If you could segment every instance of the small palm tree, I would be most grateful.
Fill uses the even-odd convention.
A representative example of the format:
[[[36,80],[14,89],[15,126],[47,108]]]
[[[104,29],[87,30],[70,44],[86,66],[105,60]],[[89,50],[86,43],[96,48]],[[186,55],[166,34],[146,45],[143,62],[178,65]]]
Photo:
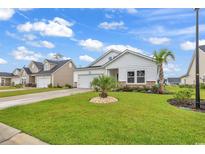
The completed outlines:
[[[162,49],[159,51],[154,51],[154,58],[159,67],[159,92],[161,95],[164,91],[164,85],[163,87],[164,81],[164,77],[163,64],[167,64],[169,59],[169,58],[175,60],[175,57],[173,53],[171,53],[173,52],[167,49]]]
[[[103,98],[105,98],[109,95],[106,93],[110,90],[111,90],[117,86],[117,84],[116,80],[112,77],[107,76],[103,75],[100,76],[95,78],[94,78],[92,82],[91,81],[91,86],[96,90],[100,91],[100,92],[99,96]]]

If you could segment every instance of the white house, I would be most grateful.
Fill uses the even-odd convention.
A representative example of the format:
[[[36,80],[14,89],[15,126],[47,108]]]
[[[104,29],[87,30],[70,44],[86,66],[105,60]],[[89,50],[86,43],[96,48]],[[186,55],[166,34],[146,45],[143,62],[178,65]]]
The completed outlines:
[[[194,51],[194,53],[189,66],[186,74],[181,77],[181,84],[188,84],[190,85],[195,84],[195,71],[196,71],[195,67],[196,61],[195,63],[196,59],[196,54]],[[199,64],[200,68],[199,66],[200,83],[205,83],[205,45],[203,45],[199,47]]]
[[[153,58],[133,51],[129,50],[128,49],[122,52],[115,50],[112,49],[103,54],[103,55],[90,64],[88,67],[81,68],[77,68],[74,72],[74,84],[79,88],[90,88],[90,84],[94,77],[96,77],[103,74],[105,75],[112,76],[123,86],[127,85],[130,86],[148,85],[152,85],[156,83],[158,79],[158,66]]]

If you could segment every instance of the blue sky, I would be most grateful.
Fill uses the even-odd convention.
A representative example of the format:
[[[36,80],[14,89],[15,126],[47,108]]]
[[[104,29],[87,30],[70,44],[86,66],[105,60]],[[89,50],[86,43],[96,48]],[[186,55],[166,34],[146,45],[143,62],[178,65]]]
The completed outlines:
[[[195,36],[195,14],[193,9],[0,9],[0,71],[4,71],[8,72],[12,71],[17,67],[22,67],[28,64],[30,60],[36,60],[41,61],[46,58],[51,58],[55,53],[59,53],[63,55],[65,60],[67,58],[72,58],[77,66],[85,66],[97,58],[107,50],[111,48],[117,49],[122,51],[127,48],[151,56],[154,50],[158,50],[162,48],[167,48],[173,51],[176,57],[176,61],[171,61],[165,68],[165,72],[166,76],[178,76],[182,75],[186,72],[192,56],[195,44],[194,42]],[[204,20],[205,12],[202,8],[200,11],[200,44],[205,44],[205,22]]]

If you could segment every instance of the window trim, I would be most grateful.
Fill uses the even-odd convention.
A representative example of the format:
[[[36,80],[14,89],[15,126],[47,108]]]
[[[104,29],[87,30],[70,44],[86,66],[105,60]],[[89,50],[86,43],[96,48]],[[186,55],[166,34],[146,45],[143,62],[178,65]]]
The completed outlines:
[[[135,79],[136,73],[136,71],[135,70],[131,71],[133,70],[129,70],[129,71],[128,70],[126,75],[127,77],[126,82],[129,84],[134,84],[136,81],[136,77]],[[134,81],[133,83],[129,83],[128,80],[128,72],[135,72],[134,73],[134,77],[133,75]]]
[[[144,84],[142,85],[146,84],[146,70],[144,69],[139,69],[135,70],[127,70],[126,73],[126,84],[129,84],[127,85],[132,84],[136,84],[140,85]],[[143,83],[138,83],[137,80],[137,71],[144,71],[145,72],[144,79],[145,79]],[[134,78],[134,83],[129,83],[128,80],[128,72],[134,72],[135,73]]]
[[[136,83],[139,84],[145,84],[146,83],[145,79],[146,80],[145,74],[146,76],[146,74],[144,69],[139,69],[141,70],[136,70]],[[140,83],[137,82],[137,78],[139,77],[144,77],[144,82]],[[144,76],[138,76],[137,73],[139,71],[144,71]]]

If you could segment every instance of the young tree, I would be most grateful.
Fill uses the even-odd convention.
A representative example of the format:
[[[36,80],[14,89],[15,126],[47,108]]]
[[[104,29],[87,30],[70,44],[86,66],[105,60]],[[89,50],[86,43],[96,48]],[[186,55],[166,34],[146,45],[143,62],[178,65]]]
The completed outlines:
[[[103,75],[100,76],[95,78],[94,78],[92,82],[91,81],[91,86],[95,89],[99,91],[100,91],[100,92],[99,96],[103,98],[105,98],[109,95],[106,93],[110,90],[111,90],[117,86],[117,84],[116,80],[112,77],[107,76]]]
[[[154,60],[155,58],[157,65],[158,63],[159,71],[159,93],[162,94],[163,94],[164,90],[164,77],[163,64],[167,64],[170,59],[175,60],[175,57],[173,53],[171,53],[173,52],[167,49],[162,49],[158,51],[154,51]]]
[[[59,60],[64,57],[63,55],[59,53],[55,53],[53,56],[53,59],[58,60]]]

